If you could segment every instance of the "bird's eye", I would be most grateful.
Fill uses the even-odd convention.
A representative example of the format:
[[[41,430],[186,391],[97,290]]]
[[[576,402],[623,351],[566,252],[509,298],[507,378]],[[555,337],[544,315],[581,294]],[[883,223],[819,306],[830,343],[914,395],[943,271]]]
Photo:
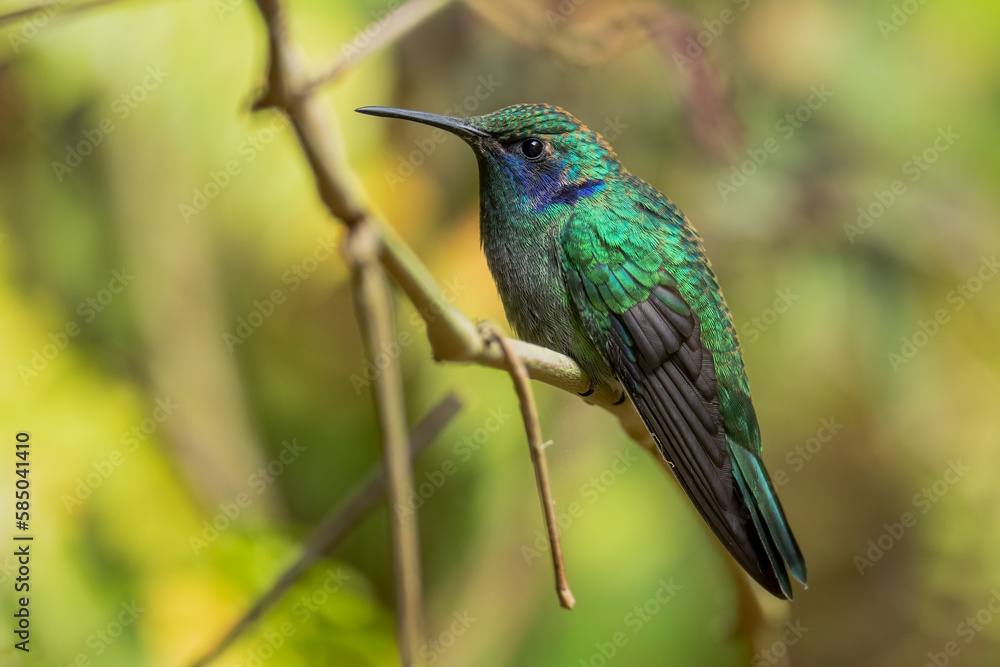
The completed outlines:
[[[530,138],[521,143],[521,150],[524,156],[530,159],[538,158],[544,151],[544,144],[538,138]]]

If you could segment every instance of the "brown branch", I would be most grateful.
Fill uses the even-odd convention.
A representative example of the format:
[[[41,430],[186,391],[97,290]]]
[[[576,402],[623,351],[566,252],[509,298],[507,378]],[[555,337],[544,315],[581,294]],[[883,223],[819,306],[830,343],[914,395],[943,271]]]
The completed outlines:
[[[576,603],[566,577],[555,510],[555,504],[552,496],[537,410],[527,371],[523,363],[505,337],[490,326],[485,325],[485,334],[489,340],[495,341],[505,357],[519,400],[540,499],[550,544],[556,584],[556,590],[561,606],[566,609],[572,609]]]
[[[390,512],[391,539],[394,565],[397,624],[397,640],[403,667],[423,664],[417,653],[423,642],[423,625],[419,537],[416,513],[399,511],[413,494],[410,448],[406,425],[403,383],[398,358],[393,357],[374,379],[374,390],[383,446],[383,457],[387,480],[389,505],[394,511]],[[379,242],[373,231],[364,223],[351,227],[346,252],[353,265],[353,281],[354,301],[369,357],[373,358],[393,343],[393,332],[391,295],[382,265],[378,261]]]
[[[438,360],[471,360],[484,346],[471,322],[441,298],[441,290],[423,264],[394,232],[368,213],[344,186],[344,169],[332,138],[333,132],[316,98],[303,88],[306,75],[301,61],[289,44],[284,19],[278,0],[256,0],[267,26],[270,51],[267,88],[254,108],[277,108],[288,117],[313,172],[321,199],[332,215],[350,227],[365,221],[375,230],[381,240],[381,258],[385,268],[421,313],[431,313],[430,306],[438,305],[439,316],[428,319],[428,336]]]
[[[191,665],[191,667],[205,667],[215,660],[237,639],[252,626],[261,615],[272,606],[325,554],[333,550],[339,543],[376,505],[386,491],[386,482],[384,469],[381,463],[376,463],[369,472],[345,497],[343,501],[331,509],[312,532],[299,557],[243,615],[212,649]],[[411,430],[410,437],[413,460],[420,456],[461,408],[461,401],[453,394],[448,394]]]
[[[267,88],[255,105],[255,109],[276,108],[284,112],[289,118],[315,177],[321,198],[333,215],[352,227],[366,216],[343,185],[345,181],[333,138],[332,128],[325,122],[323,112],[317,99],[302,92],[302,85],[307,76],[298,53],[289,43],[285,19],[278,0],[255,0],[267,26],[270,58],[267,77]]]

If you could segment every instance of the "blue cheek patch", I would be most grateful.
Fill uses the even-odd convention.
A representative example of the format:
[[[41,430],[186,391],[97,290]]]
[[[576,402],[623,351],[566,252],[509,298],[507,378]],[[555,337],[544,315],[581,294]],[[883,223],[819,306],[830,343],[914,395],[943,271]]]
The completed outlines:
[[[540,213],[553,204],[564,204],[572,206],[581,198],[589,196],[602,190],[606,185],[604,179],[590,179],[565,182],[570,175],[569,170],[564,170],[560,165],[551,165],[546,168],[541,168],[509,154],[501,154],[500,158],[506,166],[504,170],[508,173],[518,194],[529,202],[536,213]]]
[[[559,202],[572,205],[580,198],[588,196],[603,188],[605,182],[601,180],[587,180],[579,182],[564,185],[557,189],[552,198],[553,203]]]
[[[589,196],[603,189],[605,185],[604,180],[586,180],[576,182],[561,184],[553,189],[543,192],[537,200],[536,211],[540,211],[550,205],[560,203],[571,205],[575,204],[580,198]]]

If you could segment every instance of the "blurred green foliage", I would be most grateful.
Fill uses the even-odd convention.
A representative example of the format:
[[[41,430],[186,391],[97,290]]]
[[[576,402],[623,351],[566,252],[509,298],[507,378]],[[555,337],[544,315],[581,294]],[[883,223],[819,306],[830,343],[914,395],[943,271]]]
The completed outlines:
[[[988,605],[1000,584],[997,410],[1000,399],[1000,281],[996,281],[1000,160],[1000,4],[754,0],[656,5],[689,26],[667,51],[610,19],[640,15],[644,3],[511,1],[450,6],[391,47],[363,60],[323,99],[359,188],[412,245],[460,308],[472,317],[505,320],[478,245],[476,177],[471,153],[459,141],[432,142],[429,128],[362,117],[351,110],[366,103],[473,114],[528,100],[563,105],[595,129],[607,131],[624,165],[671,196],[699,227],[740,330],[769,465],[810,566],[810,584],[790,606],[764,601],[776,629],[755,657],[736,627],[735,591],[713,540],[674,483],[601,412],[549,387],[536,387],[577,609],[558,609],[546,554],[535,550],[542,524],[510,379],[487,369],[433,365],[419,316],[400,298],[397,325],[410,418],[414,423],[451,389],[460,392],[465,407],[417,466],[430,665],[478,665],[914,665],[955,648],[961,665],[996,665],[1000,632]],[[79,12],[61,2],[0,28],[0,418],[8,447],[18,429],[30,431],[33,444],[33,639],[31,656],[0,647],[3,664],[183,665],[207,649],[293,558],[310,527],[379,459],[380,447],[345,268],[336,250],[341,231],[322,208],[294,135],[273,112],[249,112],[266,63],[263,27],[251,1],[219,0],[209,3],[123,2]],[[386,508],[380,508],[216,664],[396,665]],[[292,34],[318,67],[379,28],[389,3],[289,2]],[[619,44],[607,58],[594,43],[565,43],[584,26]],[[11,556],[0,560],[3,617],[11,618]],[[732,133],[696,131],[709,117],[732,118]],[[706,99],[691,81],[720,91]],[[9,454],[1,478],[14,479]],[[289,463],[287,442],[302,450]]]

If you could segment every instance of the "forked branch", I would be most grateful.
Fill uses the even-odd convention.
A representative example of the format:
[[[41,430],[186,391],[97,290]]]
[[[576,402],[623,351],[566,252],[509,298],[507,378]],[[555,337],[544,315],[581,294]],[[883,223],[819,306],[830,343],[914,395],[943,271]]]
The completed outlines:
[[[335,507],[331,508],[309,536],[299,556],[234,624],[230,630],[207,652],[190,667],[207,667],[240,637],[300,579],[321,558],[332,551],[382,499],[386,490],[386,478],[383,464],[377,463],[369,472]],[[453,394],[448,394],[410,431],[410,439],[413,461],[418,459],[461,408],[461,401]]]

